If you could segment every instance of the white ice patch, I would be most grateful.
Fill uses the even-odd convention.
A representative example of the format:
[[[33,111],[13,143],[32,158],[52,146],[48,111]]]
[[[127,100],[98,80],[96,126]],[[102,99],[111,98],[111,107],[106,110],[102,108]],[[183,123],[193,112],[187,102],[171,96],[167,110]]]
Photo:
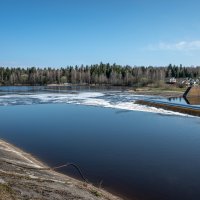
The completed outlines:
[[[103,93],[101,92],[76,92],[74,93],[40,93],[12,94],[0,96],[0,105],[5,105],[3,106],[12,105],[28,105],[32,104],[51,103],[60,103],[77,104],[95,106],[106,107],[108,108],[119,109],[135,111],[139,111],[157,113],[161,114],[170,115],[188,116],[188,115],[180,113],[157,108],[143,105],[135,104],[135,100],[149,98],[149,96],[141,95],[135,95],[126,93],[114,92],[116,93],[108,92]]]
[[[166,115],[174,115],[185,116],[189,116],[189,115],[177,112],[170,111],[153,107],[151,107],[143,105],[136,104],[133,102],[126,102],[118,103],[114,104],[109,102],[102,99],[88,99],[81,103],[84,105],[97,106],[98,106],[110,108],[117,109],[126,110],[135,111],[148,112],[161,114]]]

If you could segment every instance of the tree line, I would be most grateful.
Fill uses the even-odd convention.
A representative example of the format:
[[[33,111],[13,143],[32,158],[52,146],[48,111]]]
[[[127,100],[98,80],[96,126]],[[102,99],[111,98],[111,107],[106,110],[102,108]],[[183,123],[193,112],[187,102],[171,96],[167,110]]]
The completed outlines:
[[[95,84],[102,85],[131,86],[138,85],[143,86],[154,83],[163,82],[168,78],[172,77],[179,78],[196,78],[200,77],[200,67],[185,67],[181,65],[170,65],[166,67],[140,66],[123,66],[115,64],[108,64],[101,63],[99,64],[82,66],[68,66],[64,68],[38,68],[34,67],[26,68],[10,68],[0,67],[0,85],[36,85],[59,84],[69,83],[74,84]]]

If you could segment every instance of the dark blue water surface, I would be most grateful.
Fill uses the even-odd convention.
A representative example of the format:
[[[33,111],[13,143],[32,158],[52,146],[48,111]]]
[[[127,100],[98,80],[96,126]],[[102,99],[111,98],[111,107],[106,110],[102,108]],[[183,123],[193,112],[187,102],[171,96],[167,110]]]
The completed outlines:
[[[59,103],[57,104],[40,104],[30,105],[0,106],[0,137],[31,153],[51,166],[57,165],[68,162],[73,162],[79,165],[82,169],[86,177],[93,183],[97,185],[103,180],[102,186],[109,191],[131,200],[135,198],[147,200],[200,200],[200,119],[188,117],[171,115],[162,115],[149,112],[128,111],[116,109]],[[64,169],[61,171],[78,178],[78,174],[72,169]]]

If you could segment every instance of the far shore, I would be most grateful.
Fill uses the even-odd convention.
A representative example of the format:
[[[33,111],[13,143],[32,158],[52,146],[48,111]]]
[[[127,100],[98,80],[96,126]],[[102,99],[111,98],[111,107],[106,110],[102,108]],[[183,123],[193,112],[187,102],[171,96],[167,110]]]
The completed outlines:
[[[81,84],[67,84],[69,85],[61,84],[48,84],[47,87],[58,87],[75,86],[81,86],[101,88],[103,87],[106,88],[118,88],[125,89],[123,90],[138,95],[152,95],[166,97],[168,98],[173,97],[182,97],[187,87],[181,88],[174,86],[167,86],[167,85],[159,87],[148,87],[150,86],[144,87],[128,86],[118,85],[120,86],[106,85],[100,85],[90,84],[92,85],[85,84],[79,85]]]
[[[183,95],[186,89],[185,88],[181,89],[173,89],[169,90],[171,89],[155,88],[135,88],[137,89],[132,89],[128,90],[130,93],[138,95],[147,95],[158,96],[168,98],[178,98],[183,97]]]
[[[30,86],[35,87],[42,86],[50,88],[54,88],[59,87],[59,89],[61,89],[67,87],[75,87],[102,88],[117,88],[129,92],[136,95],[148,95],[159,96],[169,98],[175,97],[176,98],[183,97],[183,95],[187,87],[181,88],[175,86],[153,87],[151,86],[150,88],[149,86],[145,87],[125,86],[123,85],[120,86],[106,85],[90,84],[92,85],[84,84],[56,84],[38,85],[21,85],[17,84],[19,85],[0,85],[0,87],[5,86],[3,87],[10,86],[14,86],[18,87],[23,86]]]

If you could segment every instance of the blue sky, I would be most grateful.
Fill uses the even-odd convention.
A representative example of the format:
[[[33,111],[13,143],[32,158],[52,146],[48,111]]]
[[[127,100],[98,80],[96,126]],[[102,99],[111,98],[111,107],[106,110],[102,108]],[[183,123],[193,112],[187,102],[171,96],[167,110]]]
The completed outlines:
[[[116,63],[124,65],[153,65],[155,66],[172,64],[195,65],[200,65],[200,0],[0,0],[0,66],[11,66],[63,67],[69,65],[93,64],[101,62],[105,62]]]

